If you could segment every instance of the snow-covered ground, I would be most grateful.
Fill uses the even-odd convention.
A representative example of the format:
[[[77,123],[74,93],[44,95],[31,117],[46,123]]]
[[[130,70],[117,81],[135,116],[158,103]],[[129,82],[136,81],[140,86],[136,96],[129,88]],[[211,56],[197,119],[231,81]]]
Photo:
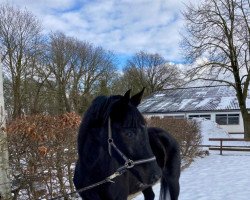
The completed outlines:
[[[180,182],[180,187],[181,187],[179,200],[243,200],[249,200],[250,196],[250,154],[246,153],[241,154],[243,155],[233,155],[235,154],[225,155],[221,156],[212,154],[204,158],[198,159],[192,163],[190,167],[184,170],[181,175]],[[158,183],[154,188],[156,196],[155,200],[159,198],[160,185]],[[133,200],[144,200],[143,196],[140,194]]]
[[[236,200],[234,199],[242,200],[246,200],[250,198],[250,169],[250,155],[245,153],[241,155],[226,155],[222,156],[218,155],[211,155],[204,158],[196,160],[191,166],[182,173],[180,184],[181,185],[180,200],[189,200],[193,199],[200,200]]]
[[[224,155],[220,156],[218,151],[213,151],[215,152],[210,152],[210,155],[203,158],[198,158],[186,169],[182,172],[180,180],[180,187],[181,187],[179,200],[246,200],[250,199],[250,152],[223,152]],[[213,122],[203,119],[199,119],[201,126],[201,133],[203,137],[203,144],[212,144],[208,140],[208,138],[215,137],[231,137],[226,132]],[[155,200],[159,198],[159,197],[160,184],[154,185],[154,189],[156,196]],[[144,200],[142,193],[134,198],[134,200]],[[237,143],[237,145],[241,144],[245,145],[245,143]]]

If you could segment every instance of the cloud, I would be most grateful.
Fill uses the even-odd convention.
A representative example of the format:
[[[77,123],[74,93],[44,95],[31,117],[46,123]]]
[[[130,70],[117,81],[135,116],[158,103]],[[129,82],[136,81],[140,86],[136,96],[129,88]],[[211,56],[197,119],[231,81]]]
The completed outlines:
[[[141,50],[161,54],[170,61],[178,62],[182,59],[179,47],[180,39],[179,30],[183,26],[183,22],[180,11],[184,6],[185,1],[167,0],[90,0],[38,0],[34,1],[28,0],[0,0],[0,3],[7,3],[12,4],[22,8],[26,7],[26,9],[32,12],[41,20],[46,31],[64,31],[67,35],[76,37],[79,39],[90,42],[96,45],[115,52],[120,55],[129,55]]]

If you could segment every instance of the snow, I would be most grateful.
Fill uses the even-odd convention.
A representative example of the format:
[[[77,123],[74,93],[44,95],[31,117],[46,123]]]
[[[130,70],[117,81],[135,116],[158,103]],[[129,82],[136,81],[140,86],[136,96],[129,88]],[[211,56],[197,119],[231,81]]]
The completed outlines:
[[[246,107],[249,108],[250,108],[250,99],[246,99]]]
[[[180,104],[179,110],[183,109],[187,104],[193,101],[193,99],[183,99],[181,103]]]
[[[170,103],[168,102],[164,101],[160,103],[156,106],[156,109],[158,110],[162,109]]]
[[[221,100],[222,101],[218,104],[217,109],[225,109],[230,108],[231,102],[233,102],[235,98],[236,97],[222,97]]]
[[[224,110],[225,111],[240,110],[238,102],[235,91],[232,87],[227,86],[223,85],[219,86],[205,87],[193,87],[187,88],[169,89],[165,90],[160,93],[157,93],[149,97],[140,104],[138,108],[143,113],[164,113],[183,112],[206,111],[204,112],[216,111],[220,111]],[[247,108],[250,108],[250,94],[249,92],[246,102]],[[165,104],[164,106],[164,102],[168,102]]]
[[[182,173],[180,179],[180,193],[179,200],[236,200],[234,199],[243,200],[248,200],[250,196],[250,191],[249,187],[250,183],[250,152],[223,152],[223,155],[219,155],[219,151],[212,151],[210,155],[203,158],[198,158],[187,168]],[[219,127],[216,123],[209,120],[201,119],[196,119],[201,125],[201,133],[203,137],[203,144],[212,144],[207,140],[211,137],[231,137],[228,133]],[[155,199],[159,199],[160,184],[158,183],[153,188],[156,195]],[[140,194],[132,200],[144,200],[143,195]],[[237,142],[237,145],[246,143]],[[249,141],[248,145],[250,145]]]
[[[200,129],[202,137],[202,145],[219,145],[219,141],[209,141],[209,138],[243,138],[243,133],[242,135],[232,136],[226,131],[222,128],[215,122],[202,118],[193,118],[193,120],[197,121],[200,125]],[[224,141],[223,144],[223,145],[236,146],[250,146],[250,142],[238,141],[227,141],[229,142]]]
[[[162,97],[166,95],[161,93],[159,94],[155,94],[154,97]]]
[[[213,98],[206,98],[200,102],[196,105],[195,104],[195,108],[203,107],[204,106],[208,104]]]
[[[218,155],[211,155],[204,158],[197,159],[191,166],[182,172],[180,180],[180,187],[181,187],[179,199],[180,200],[236,200],[234,199],[243,200],[248,200],[250,195],[250,191],[249,187],[250,183],[250,155],[246,153],[243,155],[226,155],[222,156]],[[159,194],[160,186],[158,183],[154,188],[154,190],[156,195],[155,199],[159,199]],[[142,193],[133,200],[144,200]]]
[[[250,155],[227,155],[223,156],[217,155],[211,155],[204,158],[196,160],[187,170],[182,173],[180,184],[182,186],[180,194],[180,200],[190,200],[188,199],[206,200],[211,199],[216,200],[220,200],[224,199],[231,200],[237,199],[241,200],[245,200],[249,199],[250,193],[249,187],[250,181],[249,177],[250,175]]]
[[[193,118],[193,120],[197,121],[200,126],[200,130],[202,137],[202,145],[218,145],[218,142],[214,141],[209,141],[209,138],[230,138],[231,136],[223,128],[219,127],[219,126],[216,122],[202,118]]]

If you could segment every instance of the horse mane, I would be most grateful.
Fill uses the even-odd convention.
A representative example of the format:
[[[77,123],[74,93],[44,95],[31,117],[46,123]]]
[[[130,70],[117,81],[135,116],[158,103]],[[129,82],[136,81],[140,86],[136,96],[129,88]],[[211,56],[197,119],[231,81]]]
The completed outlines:
[[[83,119],[84,123],[85,124],[89,127],[97,128],[102,126],[106,123],[109,116],[111,112],[113,105],[123,97],[120,95],[114,95],[109,97],[105,96],[99,96],[95,98],[92,102],[92,103],[86,112]]]

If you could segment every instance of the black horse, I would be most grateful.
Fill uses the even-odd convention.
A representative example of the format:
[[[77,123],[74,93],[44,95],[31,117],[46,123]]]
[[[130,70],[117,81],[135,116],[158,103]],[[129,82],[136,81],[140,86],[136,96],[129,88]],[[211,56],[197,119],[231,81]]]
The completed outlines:
[[[108,97],[104,96],[100,96],[95,99],[85,114],[79,129],[78,140],[78,160],[75,167],[74,182],[76,188],[81,197],[85,200],[127,200],[128,195],[142,191],[146,200],[154,200],[154,194],[152,187],[161,177],[161,188],[160,199],[165,200],[170,196],[172,200],[177,200],[179,193],[180,161],[180,153],[178,144],[173,137],[161,129],[155,128],[147,128],[145,120],[137,108],[141,100],[144,90],[130,98],[130,90],[124,96],[116,95]]]

